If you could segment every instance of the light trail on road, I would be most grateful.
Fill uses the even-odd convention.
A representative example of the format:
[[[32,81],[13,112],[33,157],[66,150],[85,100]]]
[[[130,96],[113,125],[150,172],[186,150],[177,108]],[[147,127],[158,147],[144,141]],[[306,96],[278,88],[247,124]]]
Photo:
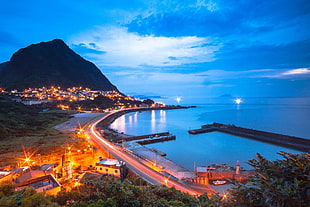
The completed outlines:
[[[113,112],[108,114],[95,121],[90,122],[86,130],[89,129],[92,139],[101,147],[105,150],[109,152],[112,156],[120,161],[124,161],[128,167],[130,169],[136,174],[149,183],[153,185],[165,185],[169,187],[175,187],[176,189],[194,196],[202,195],[205,192],[200,192],[195,190],[191,188],[174,180],[168,180],[168,178],[162,174],[143,164],[137,159],[127,152],[121,147],[113,144],[107,140],[102,137],[96,129],[96,125],[103,120],[117,112]]]

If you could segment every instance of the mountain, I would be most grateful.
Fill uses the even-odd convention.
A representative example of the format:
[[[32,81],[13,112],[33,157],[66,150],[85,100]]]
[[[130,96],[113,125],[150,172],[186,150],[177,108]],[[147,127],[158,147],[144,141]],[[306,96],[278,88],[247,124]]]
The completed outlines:
[[[60,39],[56,39],[48,42],[42,42],[37,44],[33,44],[14,53],[9,62],[7,62],[0,64],[0,87],[8,89],[23,89],[31,87],[32,88],[46,86],[58,86],[66,88],[76,86],[81,86],[99,90],[118,90],[102,73],[94,64],[84,59],[72,50]]]

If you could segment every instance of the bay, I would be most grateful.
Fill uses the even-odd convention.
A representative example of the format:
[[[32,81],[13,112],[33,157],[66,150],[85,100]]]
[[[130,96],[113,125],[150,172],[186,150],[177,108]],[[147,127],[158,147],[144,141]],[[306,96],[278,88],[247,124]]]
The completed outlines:
[[[278,98],[243,98],[241,104],[235,104],[232,98],[216,98],[205,100],[206,104],[199,105],[195,108],[171,110],[165,110],[137,112],[126,114],[120,117],[112,123],[111,127],[126,134],[135,135],[140,135],[168,131],[177,136],[177,140],[147,145],[147,147],[156,148],[166,153],[168,158],[190,170],[194,169],[194,162],[198,166],[207,166],[214,163],[223,164],[234,166],[238,159],[244,169],[250,169],[247,161],[254,158],[258,152],[268,159],[278,159],[281,157],[275,153],[282,151],[294,153],[302,153],[300,151],[250,139],[217,132],[194,135],[188,134],[187,130],[199,128],[202,125],[216,122],[244,127],[306,138],[310,138],[310,129],[308,126],[310,122],[310,98],[306,97],[288,98],[290,97]]]

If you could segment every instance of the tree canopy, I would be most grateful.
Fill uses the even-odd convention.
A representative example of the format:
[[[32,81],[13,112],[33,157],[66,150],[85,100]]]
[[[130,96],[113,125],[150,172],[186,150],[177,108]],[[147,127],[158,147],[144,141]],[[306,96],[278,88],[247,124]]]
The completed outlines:
[[[249,164],[255,168],[256,175],[250,178],[248,182],[244,184],[236,182],[231,192],[231,198],[232,204],[239,206],[265,206],[288,207],[294,207],[309,206],[310,200],[310,153],[298,154],[294,154],[283,152],[277,153],[283,157],[283,159],[272,161],[266,159],[258,153],[256,159],[249,160]]]

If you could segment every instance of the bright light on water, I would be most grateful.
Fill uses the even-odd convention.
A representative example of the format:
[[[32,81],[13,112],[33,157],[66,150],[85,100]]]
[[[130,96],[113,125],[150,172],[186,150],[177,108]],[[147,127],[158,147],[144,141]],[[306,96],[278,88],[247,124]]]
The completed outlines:
[[[238,98],[234,100],[236,104],[239,104],[243,101],[239,98]]]
[[[181,97],[177,97],[176,100],[178,104],[181,102]]]

